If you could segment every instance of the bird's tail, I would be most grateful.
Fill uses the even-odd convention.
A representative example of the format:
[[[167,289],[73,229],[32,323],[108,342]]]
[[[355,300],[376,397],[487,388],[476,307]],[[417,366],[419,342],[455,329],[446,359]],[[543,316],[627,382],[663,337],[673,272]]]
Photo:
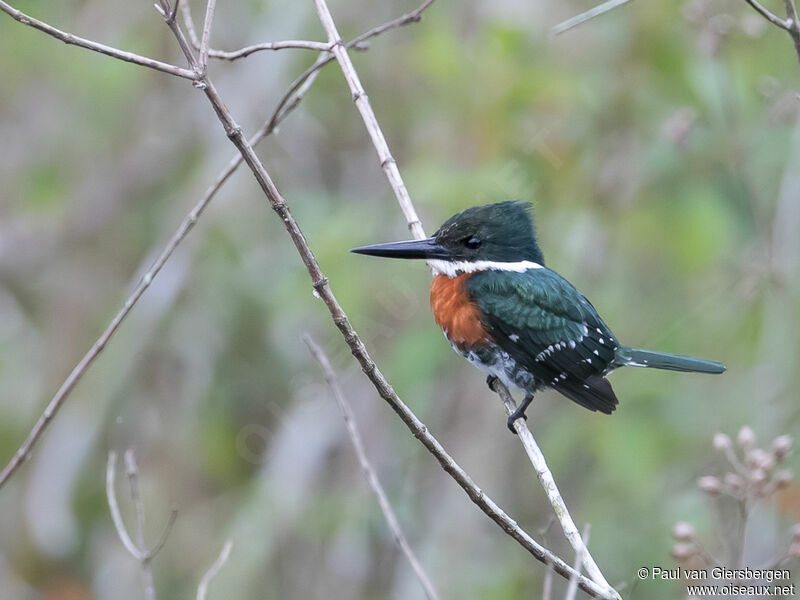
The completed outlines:
[[[620,366],[629,366],[646,367],[667,370],[716,374],[723,373],[727,368],[719,362],[692,357],[620,346],[615,352],[615,365]]]

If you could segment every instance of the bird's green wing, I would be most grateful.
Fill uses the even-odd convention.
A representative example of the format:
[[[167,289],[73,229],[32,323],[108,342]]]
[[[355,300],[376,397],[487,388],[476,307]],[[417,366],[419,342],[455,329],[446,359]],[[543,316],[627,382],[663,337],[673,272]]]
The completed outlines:
[[[555,388],[582,405],[609,412],[617,402],[609,385],[602,376],[613,364],[617,341],[589,301],[573,286],[561,276],[547,268],[535,268],[522,272],[486,270],[475,274],[467,281],[467,289],[483,315],[484,323],[493,339],[500,347],[545,384]],[[587,394],[598,398],[585,398]]]

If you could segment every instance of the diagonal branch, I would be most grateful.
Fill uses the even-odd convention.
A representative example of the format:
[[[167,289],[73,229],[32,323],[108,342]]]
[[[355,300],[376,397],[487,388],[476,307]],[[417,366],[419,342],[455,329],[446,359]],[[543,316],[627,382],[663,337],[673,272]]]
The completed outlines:
[[[539,447],[523,419],[515,419],[514,428],[531,462],[565,535],[575,551],[578,558],[582,560],[588,574],[592,580],[616,594],[607,582],[599,568],[589,552],[577,528],[559,491],[553,476]],[[504,384],[495,378],[492,384],[492,389],[499,395],[503,402],[508,415],[513,414],[517,407],[513,398]]]
[[[791,31],[791,23],[782,19],[767,9],[756,0],[745,0],[750,6],[771,23],[787,31]]]
[[[140,280],[133,291],[96,341],[73,369],[54,395],[26,438],[0,473],[0,489],[28,459],[34,447],[77,384],[106,346],[178,246],[187,236],[212,199],[244,160],[238,152],[217,176],[204,195],[182,221],[154,262]],[[291,84],[272,114],[250,140],[250,144],[254,146],[274,132],[282,121],[298,106],[316,78],[321,68],[335,59],[326,51]],[[402,17],[385,23],[366,32],[348,43],[348,47],[363,47],[367,40],[395,28],[413,22]],[[189,4],[184,1],[180,6],[185,7]],[[187,30],[192,22],[187,20]]]
[[[796,7],[795,0],[784,0],[785,9],[787,14],[787,21],[790,25],[789,34],[792,39],[798,60],[800,61],[800,21]]]
[[[368,353],[363,342],[351,325],[347,316],[334,295],[303,233],[273,181],[245,137],[241,128],[233,118],[209,77],[202,77],[200,87],[211,104],[227,135],[240,152],[273,210],[278,215],[297,250],[311,278],[313,288],[326,305],[334,322],[367,376],[380,395],[400,417],[416,438],[428,449],[475,503],[508,534],[540,561],[552,563],[554,570],[567,579],[573,575],[574,570],[561,559],[539,544],[514,521],[474,483],[464,470],[453,460],[427,428],[397,395]],[[578,579],[580,588],[595,597],[615,600],[618,596],[610,589],[580,575]]]
[[[281,219],[309,274],[314,289],[325,303],[333,320],[356,358],[381,397],[387,401],[414,435],[428,449],[475,503],[508,534],[540,561],[552,565],[554,570],[566,579],[572,577],[575,571],[561,559],[539,544],[523,530],[482,491],[450,456],[417,417],[399,398],[369,355],[363,343],[336,299],[302,232],[285,202],[239,126],[234,120],[207,74],[198,70],[198,62],[182,32],[172,19],[172,13],[167,6],[157,6],[192,67],[197,70],[197,87],[205,94],[230,140],[237,148],[250,169],[272,208]],[[106,340],[101,339],[81,362],[65,384],[69,383],[69,388],[52,407],[55,398],[13,459],[0,475],[0,486],[30,454],[31,447],[39,437],[66,396],[83,373],[88,365],[102,349]],[[593,597],[613,599],[618,597],[615,592],[579,574],[578,585]],[[405,206],[399,197],[415,235],[425,235],[409,199]],[[397,20],[419,20],[410,13]],[[383,160],[385,169],[394,165],[393,161]],[[335,48],[343,49],[344,45],[338,38]],[[433,0],[426,0],[423,7],[431,4]],[[380,27],[367,34],[376,34]]]
[[[215,561],[203,576],[197,590],[196,600],[205,600],[207,595],[208,587],[211,581],[219,572],[228,560],[234,543],[230,540],[227,540],[224,545],[218,557]]]
[[[565,597],[565,600],[574,600],[577,592],[577,582],[574,577],[570,579]],[[584,527],[582,537],[583,547],[588,548],[591,527],[588,522]],[[580,572],[583,561],[582,552],[576,552],[575,561],[572,567],[578,572]]]
[[[328,43],[303,40],[287,40],[276,42],[265,42],[251,45],[232,51],[223,51],[208,47],[208,57],[231,61],[249,56],[255,53],[263,51],[275,51],[285,49],[306,49],[329,53],[332,46]],[[184,1],[180,5],[186,29],[192,45],[199,50],[201,46],[201,41],[198,37],[194,24],[189,3]],[[366,49],[363,45],[358,49]],[[354,45],[352,41],[348,46]]]
[[[322,349],[307,333],[303,338],[311,353],[321,366],[328,384],[340,409],[350,438],[359,462],[368,483],[376,497],[381,510],[397,545],[409,562],[426,595],[429,600],[439,600],[439,597],[430,579],[408,543],[384,489],[370,463],[363,445],[354,414],[339,385],[336,375],[328,358]]]
[[[113,522],[119,538],[128,552],[137,560],[142,561],[145,555],[143,551],[134,543],[129,534],[122,518],[115,492],[115,478],[117,457],[116,452],[111,451],[108,457],[106,475],[106,488],[107,500]]]
[[[65,43],[103,54],[123,61],[135,64],[176,76],[192,80],[197,79],[196,73],[192,70],[184,68],[129,52],[121,50],[65,32],[30,16],[14,8],[2,0],[0,0],[0,11],[4,12],[22,24],[30,26],[48,35]]]
[[[138,469],[133,451],[128,449],[125,454],[126,473],[129,483],[131,497],[136,513],[138,543],[134,543],[123,521],[116,496],[115,487],[115,477],[117,457],[116,452],[109,452],[106,473],[106,490],[107,500],[112,519],[119,538],[128,552],[140,563],[146,600],[155,600],[156,596],[151,565],[151,561],[162,549],[171,531],[177,517],[177,509],[173,508],[157,544],[151,549],[147,550],[144,534],[145,515],[144,506],[139,492],[138,479]]]
[[[216,0],[207,0],[207,6],[199,52],[200,52],[199,62],[200,68],[203,72],[207,69],[211,29],[214,15]],[[179,0],[175,0],[177,4]]]
[[[399,202],[410,228],[417,239],[425,238],[425,234],[388,146],[356,71],[342,42],[334,21],[325,0],[315,0],[320,19],[333,47],[332,51],[335,55],[378,154],[383,168]],[[615,595],[583,543],[579,532],[570,515],[543,456],[524,420],[517,419],[514,426],[559,520],[565,535],[579,556],[583,557],[587,573],[597,584],[606,588]],[[500,394],[510,415],[516,406],[507,389],[497,380],[495,391]],[[431,4],[433,0],[428,0],[418,9],[419,13]]]
[[[315,0],[320,19],[326,31],[334,55],[339,63],[350,90],[377,152],[381,166],[387,177],[411,231],[416,239],[422,239],[426,237],[423,227],[414,207],[382,131],[342,39],[337,29],[325,0]],[[402,17],[411,20],[419,20],[423,11],[432,4],[434,0],[426,0],[421,6],[411,13]]]
[[[609,0],[605,2],[571,18],[553,27],[551,31],[555,35],[559,35],[589,20],[599,16],[629,2],[631,0]]]
[[[784,0],[784,4],[787,17],[786,19],[782,19],[770,11],[756,0],[745,0],[752,8],[768,21],[774,25],[786,31],[792,39],[793,45],[799,62],[800,60],[800,22],[797,11],[795,0]]]

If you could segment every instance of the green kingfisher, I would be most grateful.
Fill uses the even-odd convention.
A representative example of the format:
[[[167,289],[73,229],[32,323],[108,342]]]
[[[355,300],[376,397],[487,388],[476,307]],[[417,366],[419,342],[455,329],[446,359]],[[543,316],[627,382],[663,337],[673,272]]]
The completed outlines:
[[[537,241],[529,204],[516,200],[468,208],[450,218],[430,238],[373,245],[351,249],[354,253],[383,257],[426,260],[434,274],[430,292],[430,301],[435,320],[454,349],[487,374],[489,384],[496,377],[508,387],[525,391],[524,400],[508,419],[508,427],[514,433],[513,422],[524,415],[537,390],[551,388],[589,410],[611,414],[619,403],[606,375],[622,365],[679,371],[718,374],[726,370],[721,363],[703,359],[633,348],[620,344],[591,303],[561,275],[546,267]]]

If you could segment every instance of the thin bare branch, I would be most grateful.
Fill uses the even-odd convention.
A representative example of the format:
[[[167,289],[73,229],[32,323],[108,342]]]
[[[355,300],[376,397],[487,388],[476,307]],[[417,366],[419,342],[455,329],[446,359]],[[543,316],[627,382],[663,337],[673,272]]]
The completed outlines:
[[[546,568],[544,576],[541,600],[551,600],[552,593],[553,575],[553,571],[551,563],[546,563]],[[569,580],[572,581],[572,576]]]
[[[170,12],[167,18],[167,23],[176,21],[177,12],[181,3],[181,0],[174,0],[174,3]]]
[[[341,38],[325,0],[315,0],[320,19],[332,47],[332,51],[338,61],[355,103],[377,152],[379,160],[408,224],[410,230],[416,239],[422,239],[426,237],[424,230],[385,138],[358,75],[348,54],[346,46]],[[422,13],[435,0],[426,0],[419,8],[402,18],[419,19]]]
[[[173,18],[174,8],[170,8],[167,0],[161,0],[161,4],[155,4],[154,7],[159,14],[164,18],[165,23],[173,34],[180,48],[196,75],[199,81],[205,73],[205,69],[202,69],[199,62],[176,20]],[[183,5],[188,5],[188,2],[184,2]],[[213,6],[212,8],[212,19],[213,17]],[[196,85],[201,86],[200,82]],[[206,17],[209,16],[207,11]]]
[[[249,56],[254,53],[264,51],[274,51],[286,49],[305,49],[326,52],[330,51],[330,45],[326,43],[322,42],[299,40],[288,40],[276,42],[266,42],[252,45],[233,51],[209,50],[209,56],[223,60],[232,61]]]
[[[196,600],[206,600],[208,587],[212,579],[216,576],[227,561],[230,555],[233,545],[232,540],[227,540],[224,545],[217,559],[206,572],[203,576],[197,590]]]
[[[570,578],[566,594],[565,595],[565,600],[574,600],[577,593],[577,581],[574,576]],[[588,548],[591,528],[588,522],[583,529],[582,540],[584,548]],[[576,572],[580,572],[583,561],[582,551],[577,551],[573,565]]]
[[[116,452],[110,451],[108,458],[106,476],[106,489],[107,499],[112,519],[119,538],[128,552],[138,560],[142,561],[144,554],[135,544],[128,533],[120,512],[115,490],[115,477],[117,457]]]
[[[0,11],[4,12],[19,22],[39,30],[48,35],[65,43],[103,54],[123,61],[135,64],[176,76],[192,80],[197,79],[196,73],[192,70],[183,68],[167,63],[115,48],[65,32],[30,16],[14,8],[2,0],[0,0]]]
[[[332,16],[325,0],[314,0],[322,24],[327,34],[337,60],[377,152],[382,166],[415,238],[420,239],[426,237],[403,181],[361,82],[339,34]],[[606,588],[612,593],[612,597],[617,595],[607,582],[591,556],[582,544],[580,535],[572,520],[539,448],[523,419],[518,419],[515,423],[515,427],[536,471],[538,477],[545,490],[558,517],[566,536],[577,553],[584,557],[587,573],[597,584]],[[497,384],[505,390],[504,403],[509,410],[509,400],[512,406],[509,415],[517,407],[505,388],[498,380]],[[418,15],[431,4],[432,0],[420,6]]]
[[[204,92],[216,113],[231,142],[235,145],[250,168],[271,206],[281,219],[312,279],[312,285],[326,305],[347,344],[378,392],[398,414],[410,430],[437,459],[443,467],[459,484],[476,504],[508,534],[539,560],[552,562],[554,570],[566,578],[572,577],[573,569],[558,557],[535,541],[473,483],[469,477],[446,452],[441,445],[396,394],[367,352],[366,348],[333,294],[303,234],[286,204],[240,128],[233,119],[213,84],[206,74],[201,73],[196,87]],[[15,457],[17,466],[9,465],[4,471],[5,479],[0,478],[0,485],[30,453],[30,448],[53,415],[47,411],[39,421],[45,424],[31,433],[33,440],[28,439]],[[593,596],[600,598],[617,598],[616,594],[579,574],[579,586]],[[193,68],[197,69],[197,62],[181,30],[173,23],[169,23],[169,13],[162,11],[171,30]],[[421,225],[414,214],[414,219],[407,217],[411,227],[421,232]],[[335,49],[345,47],[337,37]],[[422,6],[428,6],[433,0],[427,0]],[[85,369],[85,365],[79,372],[78,378]]]
[[[199,49],[200,45],[200,40],[197,34],[190,6],[188,1],[185,0],[181,2],[176,2],[176,7],[179,6],[181,11],[184,23],[191,42],[195,48]]]
[[[96,341],[73,369],[54,395],[26,438],[0,473],[0,489],[7,481],[29,458],[34,447],[64,402],[88,369],[102,352],[123,322],[178,246],[190,232],[212,199],[243,161],[241,154],[237,153],[217,176],[204,195],[183,220],[156,259],[139,281],[133,291]],[[326,52],[291,84],[272,114],[250,140],[250,144],[254,146],[274,132],[282,121],[297,107],[323,67],[334,60],[333,56]],[[350,42],[347,47],[362,45],[367,40],[393,28],[412,22],[401,17],[367,31]],[[186,23],[191,36],[191,19]],[[180,7],[188,7],[188,2],[181,2]]]
[[[140,563],[146,600],[156,600],[156,595],[151,566],[151,561],[162,549],[172,529],[177,517],[177,509],[173,508],[158,542],[152,549],[148,550],[144,536],[145,516],[144,505],[139,491],[138,474],[138,469],[133,451],[129,449],[125,453],[124,457],[132,502],[135,508],[137,525],[137,543],[133,541],[124,523],[118,503],[115,490],[115,477],[117,457],[116,452],[109,452],[106,475],[106,491],[109,508],[116,531],[126,550]]]
[[[360,337],[352,327],[346,314],[336,299],[303,233],[273,181],[245,137],[241,128],[233,118],[209,77],[203,76],[200,87],[210,102],[228,137],[241,153],[272,209],[276,212],[295,246],[311,278],[313,288],[326,305],[335,324],[339,329],[347,344],[381,397],[385,399],[401,418],[412,433],[439,461],[442,466],[456,481],[476,504],[509,535],[540,561],[551,561],[557,573],[568,579],[573,574],[573,569],[550,551],[539,544],[523,530],[479,488],[430,433],[426,427],[396,394],[368,353]],[[616,593],[581,575],[579,579],[579,587],[591,595],[600,598],[617,599]]]
[[[789,30],[789,34],[792,39],[798,61],[800,61],[800,19],[798,16],[795,0],[784,0],[785,9],[787,14],[787,21],[790,26]]]
[[[137,544],[140,554],[139,558],[141,565],[143,583],[146,600],[156,600],[156,595],[149,553],[146,550],[146,545],[144,532],[145,524],[145,514],[144,505],[139,492],[138,475],[138,468],[136,462],[134,453],[132,449],[128,449],[124,454],[124,460],[126,467],[126,474],[129,483],[131,498],[136,512],[137,532]]]
[[[303,338],[311,353],[321,366],[326,380],[341,411],[347,431],[368,484],[375,495],[381,510],[398,547],[408,560],[426,595],[429,600],[438,600],[439,598],[432,582],[411,548],[404,534],[384,489],[370,463],[363,445],[353,412],[338,382],[336,375],[328,358],[322,349],[307,333]]]
[[[128,448],[124,455],[124,460],[126,467],[126,477],[128,478],[131,498],[134,505],[137,517],[137,538],[138,546],[143,555],[143,560],[150,561],[159,553],[165,544],[173,527],[178,515],[178,511],[176,507],[172,507],[170,514],[160,536],[158,542],[148,551],[144,533],[145,527],[145,512],[139,489],[138,472],[138,468],[133,450]]]
[[[771,23],[787,31],[791,30],[790,22],[785,21],[767,9],[756,0],[745,0],[749,5]]]
[[[514,423],[514,428],[527,453],[539,480],[553,508],[565,535],[578,556],[582,557],[585,568],[591,579],[601,586],[605,586],[614,597],[619,597],[608,583],[583,542],[580,534],[557,487],[554,478],[538,445],[523,419],[517,419]],[[503,401],[507,414],[511,415],[516,409],[516,403],[506,387],[499,380],[495,379],[492,385],[493,390],[498,393]]]
[[[585,22],[608,12],[620,6],[630,2],[630,0],[609,0],[572,18],[571,18],[553,27],[551,30],[554,35],[559,35]]]
[[[207,68],[210,43],[210,36],[214,15],[216,0],[207,0],[207,5],[200,47],[199,65],[201,70],[205,71]]]

